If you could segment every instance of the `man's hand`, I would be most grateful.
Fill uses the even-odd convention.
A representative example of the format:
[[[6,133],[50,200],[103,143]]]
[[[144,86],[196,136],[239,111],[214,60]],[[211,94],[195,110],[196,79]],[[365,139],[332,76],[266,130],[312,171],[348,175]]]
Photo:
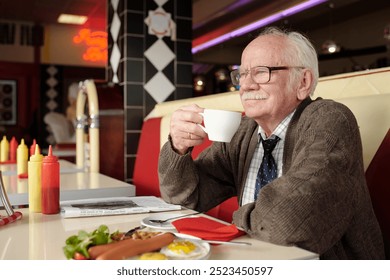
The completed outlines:
[[[181,155],[185,154],[189,148],[198,145],[200,145],[203,141],[207,134],[200,128],[198,124],[202,124],[203,118],[201,114],[205,109],[193,104],[188,106],[184,106],[180,108],[172,114],[170,125],[170,134],[172,141],[173,148]]]

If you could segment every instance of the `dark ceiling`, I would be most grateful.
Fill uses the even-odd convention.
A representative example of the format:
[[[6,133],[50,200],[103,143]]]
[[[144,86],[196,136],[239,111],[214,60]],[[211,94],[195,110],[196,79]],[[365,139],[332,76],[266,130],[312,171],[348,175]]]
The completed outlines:
[[[311,33],[319,29],[328,28],[332,25],[340,24],[349,20],[390,7],[390,0],[334,0],[325,2],[309,9],[275,22],[272,24],[277,26],[300,31],[310,36]],[[232,21],[240,21],[240,18],[247,13],[261,9],[271,2],[279,2],[279,5],[287,5],[289,1],[261,1],[247,0],[248,4],[240,7],[231,12],[219,16],[214,18],[212,17],[206,22],[197,25],[193,24],[193,33],[195,38]],[[228,54],[235,53],[237,58],[241,51],[251,40],[257,36],[259,30],[257,30],[238,37],[237,37],[210,48],[205,51],[194,54],[194,61],[204,63],[219,63],[217,54],[223,51]],[[229,61],[228,63],[233,64],[239,61]],[[362,27],[357,26],[358,29]]]
[[[86,24],[90,27],[98,29],[104,29],[106,25],[106,0],[0,0],[0,19],[24,21],[28,21],[43,24],[57,24],[57,19],[60,13],[86,15],[90,18]]]
[[[256,17],[260,17],[277,9],[282,9],[294,3],[304,2],[301,0],[220,0],[216,1],[204,0],[192,0],[193,6],[193,36],[194,40],[218,29],[227,29],[235,25],[245,24],[249,14]],[[24,21],[31,21],[43,24],[56,24],[57,16],[62,13],[86,14],[90,18],[86,25],[91,28],[104,29],[106,24],[106,6],[107,0],[0,0],[0,19]],[[390,6],[390,0],[331,0],[295,15],[289,16],[273,24],[294,29],[310,34],[311,31],[329,26],[331,22],[335,24],[372,12],[377,11]],[[214,54],[222,49],[227,53],[240,52],[248,42],[256,36],[257,31],[235,38],[195,54],[193,58],[195,63],[218,63],[213,60]]]

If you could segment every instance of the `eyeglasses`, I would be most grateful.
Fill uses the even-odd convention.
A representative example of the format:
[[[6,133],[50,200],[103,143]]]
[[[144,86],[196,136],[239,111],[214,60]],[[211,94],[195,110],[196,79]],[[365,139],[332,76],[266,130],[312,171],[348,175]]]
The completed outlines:
[[[255,83],[262,84],[268,83],[270,80],[272,71],[281,70],[286,70],[294,68],[298,68],[302,69],[306,67],[298,66],[283,66],[275,67],[261,66],[257,66],[245,71],[241,71],[240,69],[237,69],[231,72],[230,74],[233,85],[240,85],[245,77],[246,78],[249,73],[251,78]]]

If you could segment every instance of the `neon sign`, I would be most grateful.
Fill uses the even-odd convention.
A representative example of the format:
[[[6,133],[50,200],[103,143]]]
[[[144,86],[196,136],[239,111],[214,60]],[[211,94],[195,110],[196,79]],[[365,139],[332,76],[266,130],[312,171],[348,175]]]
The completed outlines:
[[[84,42],[87,47],[86,51],[83,54],[83,60],[88,61],[94,61],[92,62],[102,61],[106,62],[108,57],[108,52],[107,45],[108,47],[107,38],[107,32],[101,31],[95,31],[93,32],[89,29],[81,29],[77,35],[73,37],[73,42],[76,44],[80,44]]]

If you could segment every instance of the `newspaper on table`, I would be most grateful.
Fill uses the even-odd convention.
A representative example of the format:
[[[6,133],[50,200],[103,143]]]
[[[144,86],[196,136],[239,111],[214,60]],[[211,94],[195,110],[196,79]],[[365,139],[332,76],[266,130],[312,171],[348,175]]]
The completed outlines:
[[[162,212],[167,211],[180,210],[182,206],[166,203],[161,199],[154,196],[140,196],[136,197],[122,197],[100,198],[86,199],[66,201],[61,201],[61,213],[64,218],[84,217],[93,216],[120,215],[153,212]]]

